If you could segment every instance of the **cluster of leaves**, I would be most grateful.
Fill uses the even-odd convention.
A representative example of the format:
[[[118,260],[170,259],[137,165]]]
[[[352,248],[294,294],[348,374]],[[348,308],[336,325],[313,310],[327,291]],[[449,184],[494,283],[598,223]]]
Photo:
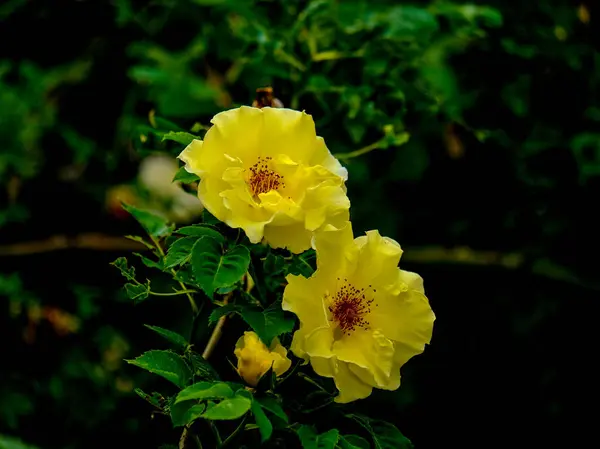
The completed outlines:
[[[299,372],[298,364],[284,378],[277,378],[271,370],[262,376],[256,389],[247,387],[242,382],[223,380],[217,371],[195,348],[197,338],[194,331],[207,315],[202,309],[209,306],[208,323],[214,325],[224,316],[238,314],[268,347],[275,337],[285,338],[292,332],[295,322],[282,311],[280,300],[285,277],[289,273],[310,276],[314,271],[314,251],[310,250],[300,255],[294,255],[262,245],[251,245],[244,235],[223,225],[206,212],[202,223],[174,229],[161,217],[129,205],[123,207],[139,222],[148,235],[149,240],[136,236],[129,237],[144,244],[152,254],[153,258],[137,253],[143,264],[167,274],[178,287],[171,292],[154,292],[150,280],[140,281],[133,266],[122,256],[112,263],[126,279],[125,289],[129,298],[136,302],[143,301],[152,295],[187,295],[192,307],[193,324],[190,339],[169,329],[146,325],[150,329],[163,337],[173,346],[173,350],[150,350],[127,362],[164,378],[177,387],[176,394],[147,393],[138,388],[136,393],[156,408],[158,413],[169,416],[174,427],[184,427],[183,440],[203,425],[211,428],[217,447],[224,447],[234,441],[253,441],[252,433],[247,439],[241,431],[257,429],[261,442],[270,441],[275,431],[284,434],[279,439],[286,442],[285,433],[295,434],[291,441],[299,441],[304,449],[328,448],[350,449],[371,447],[370,443],[358,435],[343,435],[335,428],[320,435],[313,425],[289,421],[294,412],[306,415],[309,406],[293,396],[278,394],[279,385]],[[413,445],[392,425],[359,415],[345,414],[346,418],[355,420],[370,434],[375,448],[407,448]],[[321,397],[320,408],[330,405],[333,395],[303,372],[301,378],[318,387],[317,396]],[[240,421],[233,430],[216,424],[223,421]],[[230,434],[226,439],[221,438],[222,429],[229,429]],[[251,415],[255,423],[246,423]],[[204,354],[207,358],[211,351],[205,350]],[[224,353],[233,353],[232,348]],[[291,447],[298,443],[287,443]]]

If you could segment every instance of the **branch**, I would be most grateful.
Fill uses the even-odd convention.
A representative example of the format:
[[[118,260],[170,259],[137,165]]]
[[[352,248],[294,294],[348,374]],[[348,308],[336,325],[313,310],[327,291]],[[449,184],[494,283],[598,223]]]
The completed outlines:
[[[219,341],[222,335],[227,316],[225,315],[218,319],[217,324],[214,329],[204,350],[202,356],[205,360],[209,358]],[[233,293],[232,291],[225,296],[223,301],[223,305],[226,305],[229,301]]]

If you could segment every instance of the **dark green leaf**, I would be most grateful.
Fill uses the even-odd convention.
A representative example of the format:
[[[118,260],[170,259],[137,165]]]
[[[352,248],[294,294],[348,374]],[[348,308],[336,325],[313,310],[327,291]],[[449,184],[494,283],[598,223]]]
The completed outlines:
[[[204,359],[201,355],[194,353],[190,353],[189,357],[194,373],[195,378],[202,380],[206,380],[210,381],[219,379],[219,375],[210,364],[209,362]]]
[[[171,351],[161,350],[151,350],[132,360],[126,360],[128,363],[136,366],[163,377],[179,387],[184,388],[191,377],[192,373],[189,367],[183,358],[177,354]]]
[[[135,281],[135,267],[129,267],[127,259],[124,257],[118,257],[115,261],[111,262],[111,265],[115,266],[127,280]]]
[[[129,298],[137,302],[143,301],[143,300],[147,299],[150,293],[150,288],[149,284],[139,284],[127,283],[124,287]]]
[[[385,421],[375,420],[363,415],[353,414],[347,416],[357,422],[369,432],[373,440],[374,446],[375,449],[411,449],[414,447],[411,441],[407,438],[393,425]]]
[[[199,418],[208,406],[204,403],[199,404],[194,401],[186,401],[175,404],[172,404],[170,408],[170,415],[174,427],[179,427],[184,426]]]
[[[221,382],[198,382],[182,390],[177,396],[175,403],[190,400],[197,400],[220,399],[230,398],[234,396],[234,392],[228,384]]]
[[[244,275],[247,272],[250,260],[250,255],[248,249],[242,246],[237,246],[223,254],[220,242],[211,237],[203,237],[194,244],[192,251],[192,267],[196,281],[201,289],[212,299],[214,292],[217,288],[230,286],[239,281]]]
[[[281,406],[279,402],[276,398],[269,396],[263,396],[261,397],[255,397],[255,400],[259,402],[262,407],[272,413],[279,418],[287,423],[288,422],[288,418],[286,414]]]
[[[176,240],[169,246],[165,261],[165,268],[172,268],[183,264],[188,261],[191,257],[192,248],[198,239],[197,237],[185,237]]]
[[[340,437],[338,429],[332,429],[322,434],[318,435],[313,426],[303,425],[298,428],[297,433],[302,445],[303,449],[335,449],[337,443]]]
[[[210,225],[202,224],[201,225],[187,226],[177,229],[176,233],[182,234],[188,236],[192,236],[199,237],[208,236],[213,238],[221,243],[225,243],[225,237],[214,227]]]
[[[338,447],[341,449],[370,449],[370,445],[368,441],[361,437],[357,435],[345,435],[341,436],[338,442]]]
[[[155,392],[151,395],[144,392],[139,388],[135,388],[134,391],[139,396],[154,406],[158,408],[162,409],[165,404],[165,400],[159,393]]]
[[[186,132],[180,132],[170,131],[162,136],[162,141],[169,140],[174,141],[183,145],[188,145],[194,140],[200,139],[198,137]]]
[[[174,182],[178,181],[183,183],[184,184],[189,184],[198,181],[200,178],[196,175],[187,171],[185,167],[181,167],[174,176],[173,181]]]
[[[286,266],[288,274],[301,275],[308,278],[313,274],[316,268],[316,252],[312,249],[310,249],[299,255],[294,255],[290,264]]]
[[[137,208],[131,205],[123,204],[123,209],[130,213],[142,226],[148,234],[154,237],[162,237],[167,235],[172,231],[166,219],[146,210]]]
[[[139,253],[132,253],[137,256],[141,259],[145,266],[149,267],[150,268],[156,268],[160,270],[163,270],[163,263],[160,261],[155,261],[151,259],[150,259],[143,255]]]
[[[261,436],[261,442],[265,442],[271,437],[273,430],[273,426],[265,413],[262,408],[259,402],[255,401],[252,401],[251,408],[253,414]]]
[[[203,418],[210,420],[232,420],[240,418],[250,410],[252,402],[252,395],[245,390],[238,390],[235,396],[231,398],[225,399],[209,408],[202,415]]]
[[[153,326],[145,324],[144,326],[152,330],[157,333],[170,342],[182,349],[185,349],[188,345],[187,340],[181,335],[175,332],[157,326]]]

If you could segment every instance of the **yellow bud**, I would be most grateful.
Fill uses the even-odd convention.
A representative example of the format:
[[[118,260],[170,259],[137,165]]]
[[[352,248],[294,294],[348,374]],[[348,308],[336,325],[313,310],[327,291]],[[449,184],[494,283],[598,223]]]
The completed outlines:
[[[273,370],[276,375],[280,376],[286,372],[291,366],[291,361],[287,356],[287,350],[282,346],[277,338],[275,338],[268,349],[255,332],[245,332],[243,336],[237,341],[234,353],[238,360],[237,369],[238,373],[248,385],[255,386],[258,384],[260,378],[273,366]]]

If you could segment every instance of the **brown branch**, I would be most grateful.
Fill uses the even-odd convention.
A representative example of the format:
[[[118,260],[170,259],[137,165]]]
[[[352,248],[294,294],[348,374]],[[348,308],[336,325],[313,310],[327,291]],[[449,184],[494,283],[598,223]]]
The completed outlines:
[[[221,337],[223,332],[223,328],[226,322],[227,316],[225,315],[218,320],[217,324],[214,329],[204,350],[202,356],[205,360],[209,358],[216,347]],[[226,305],[229,301],[233,293],[232,291],[225,296],[223,301],[223,305]]]

